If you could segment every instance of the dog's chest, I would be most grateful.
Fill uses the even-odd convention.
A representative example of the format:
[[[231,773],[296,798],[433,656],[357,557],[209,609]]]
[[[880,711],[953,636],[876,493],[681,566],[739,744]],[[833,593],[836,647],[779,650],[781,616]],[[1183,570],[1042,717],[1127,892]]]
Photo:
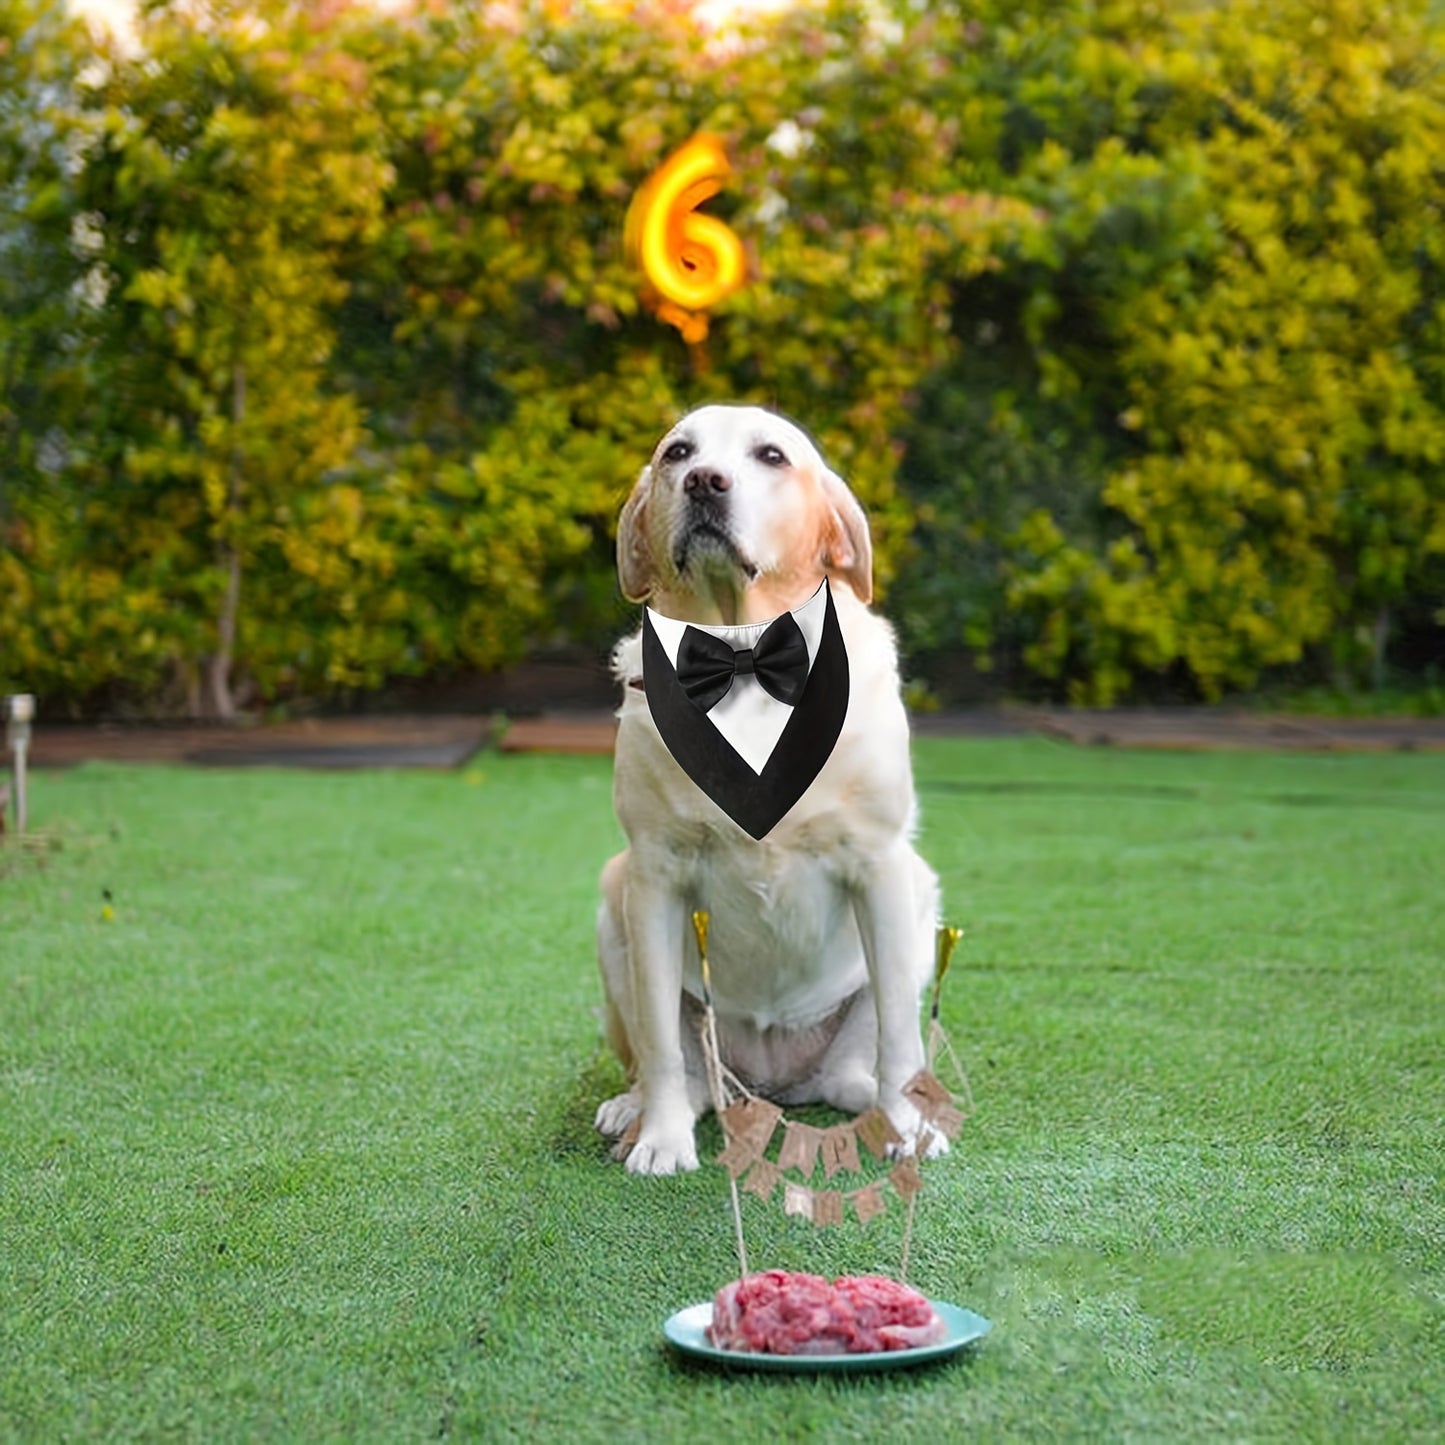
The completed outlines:
[[[761,1029],[776,1024],[796,1026],[814,1021],[863,984],[867,972],[850,901],[847,862],[839,851],[816,853],[749,841],[749,846],[710,848],[698,857],[687,890],[696,905],[710,914],[709,953],[714,991],[722,1013],[750,1019]],[[687,970],[689,991],[701,993],[700,975],[694,959]]]

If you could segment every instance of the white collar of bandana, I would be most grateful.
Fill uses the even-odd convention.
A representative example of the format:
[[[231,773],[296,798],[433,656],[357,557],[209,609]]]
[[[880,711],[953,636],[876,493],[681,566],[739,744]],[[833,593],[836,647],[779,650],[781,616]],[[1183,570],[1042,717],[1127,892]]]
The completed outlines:
[[[707,712],[708,719],[755,773],[761,774],[795,709],[768,694],[753,675],[738,676],[723,698]],[[749,624],[723,625],[689,623],[665,616],[648,607],[647,613],[669,662],[676,669],[678,652],[684,632],[690,627],[729,643],[736,650],[753,648],[762,634],[776,619]],[[808,650],[808,663],[810,671],[820,648],[826,612],[826,583],[820,583],[815,594],[790,613],[801,631]]]

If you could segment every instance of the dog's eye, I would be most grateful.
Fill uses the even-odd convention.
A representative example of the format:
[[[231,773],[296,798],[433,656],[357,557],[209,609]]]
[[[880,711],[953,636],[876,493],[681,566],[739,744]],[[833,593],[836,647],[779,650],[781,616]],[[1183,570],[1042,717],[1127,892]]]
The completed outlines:
[[[662,462],[670,464],[676,464],[686,460],[694,453],[694,446],[690,441],[678,440],[669,445],[662,455]]]
[[[771,444],[764,444],[756,449],[754,453],[755,458],[766,466],[777,468],[788,466],[788,459],[784,452],[776,446]]]

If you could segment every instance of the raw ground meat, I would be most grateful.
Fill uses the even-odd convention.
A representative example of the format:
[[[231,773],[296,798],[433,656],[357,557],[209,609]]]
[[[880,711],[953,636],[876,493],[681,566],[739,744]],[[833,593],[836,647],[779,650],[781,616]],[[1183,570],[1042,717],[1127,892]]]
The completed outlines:
[[[724,1286],[715,1297],[708,1337],[717,1348],[782,1355],[847,1354],[899,1350],[935,1343],[946,1335],[946,1325],[925,1298],[913,1289],[882,1276],[842,1277],[832,1283],[816,1275],[775,1270],[753,1274]]]

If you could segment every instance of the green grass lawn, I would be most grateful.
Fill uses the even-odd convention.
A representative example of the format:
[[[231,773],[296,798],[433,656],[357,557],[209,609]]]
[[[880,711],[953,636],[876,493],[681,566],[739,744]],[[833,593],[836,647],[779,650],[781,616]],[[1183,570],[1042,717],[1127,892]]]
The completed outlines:
[[[680,1364],[663,1348],[661,1321],[735,1273],[724,1174],[713,1168],[674,1180],[633,1180],[607,1159],[590,1116],[622,1077],[601,1043],[591,932],[599,866],[618,844],[606,759],[488,756],[464,775],[328,774],[92,767],[35,779],[32,820],[64,845],[41,861],[0,851],[0,1438],[740,1440],[813,1439],[1438,1440],[1445,1421],[1445,757],[1196,756],[1076,751],[1036,741],[918,743],[923,849],[942,875],[949,919],[966,926],[944,1004],[949,1033],[969,1069],[978,1110],[950,1157],[927,1168],[913,1248],[913,1282],[995,1320],[982,1348],[942,1368],[853,1379],[740,1376]],[[897,1268],[900,1214],[823,1233],[748,1199],[753,1262],[835,1273]]]

